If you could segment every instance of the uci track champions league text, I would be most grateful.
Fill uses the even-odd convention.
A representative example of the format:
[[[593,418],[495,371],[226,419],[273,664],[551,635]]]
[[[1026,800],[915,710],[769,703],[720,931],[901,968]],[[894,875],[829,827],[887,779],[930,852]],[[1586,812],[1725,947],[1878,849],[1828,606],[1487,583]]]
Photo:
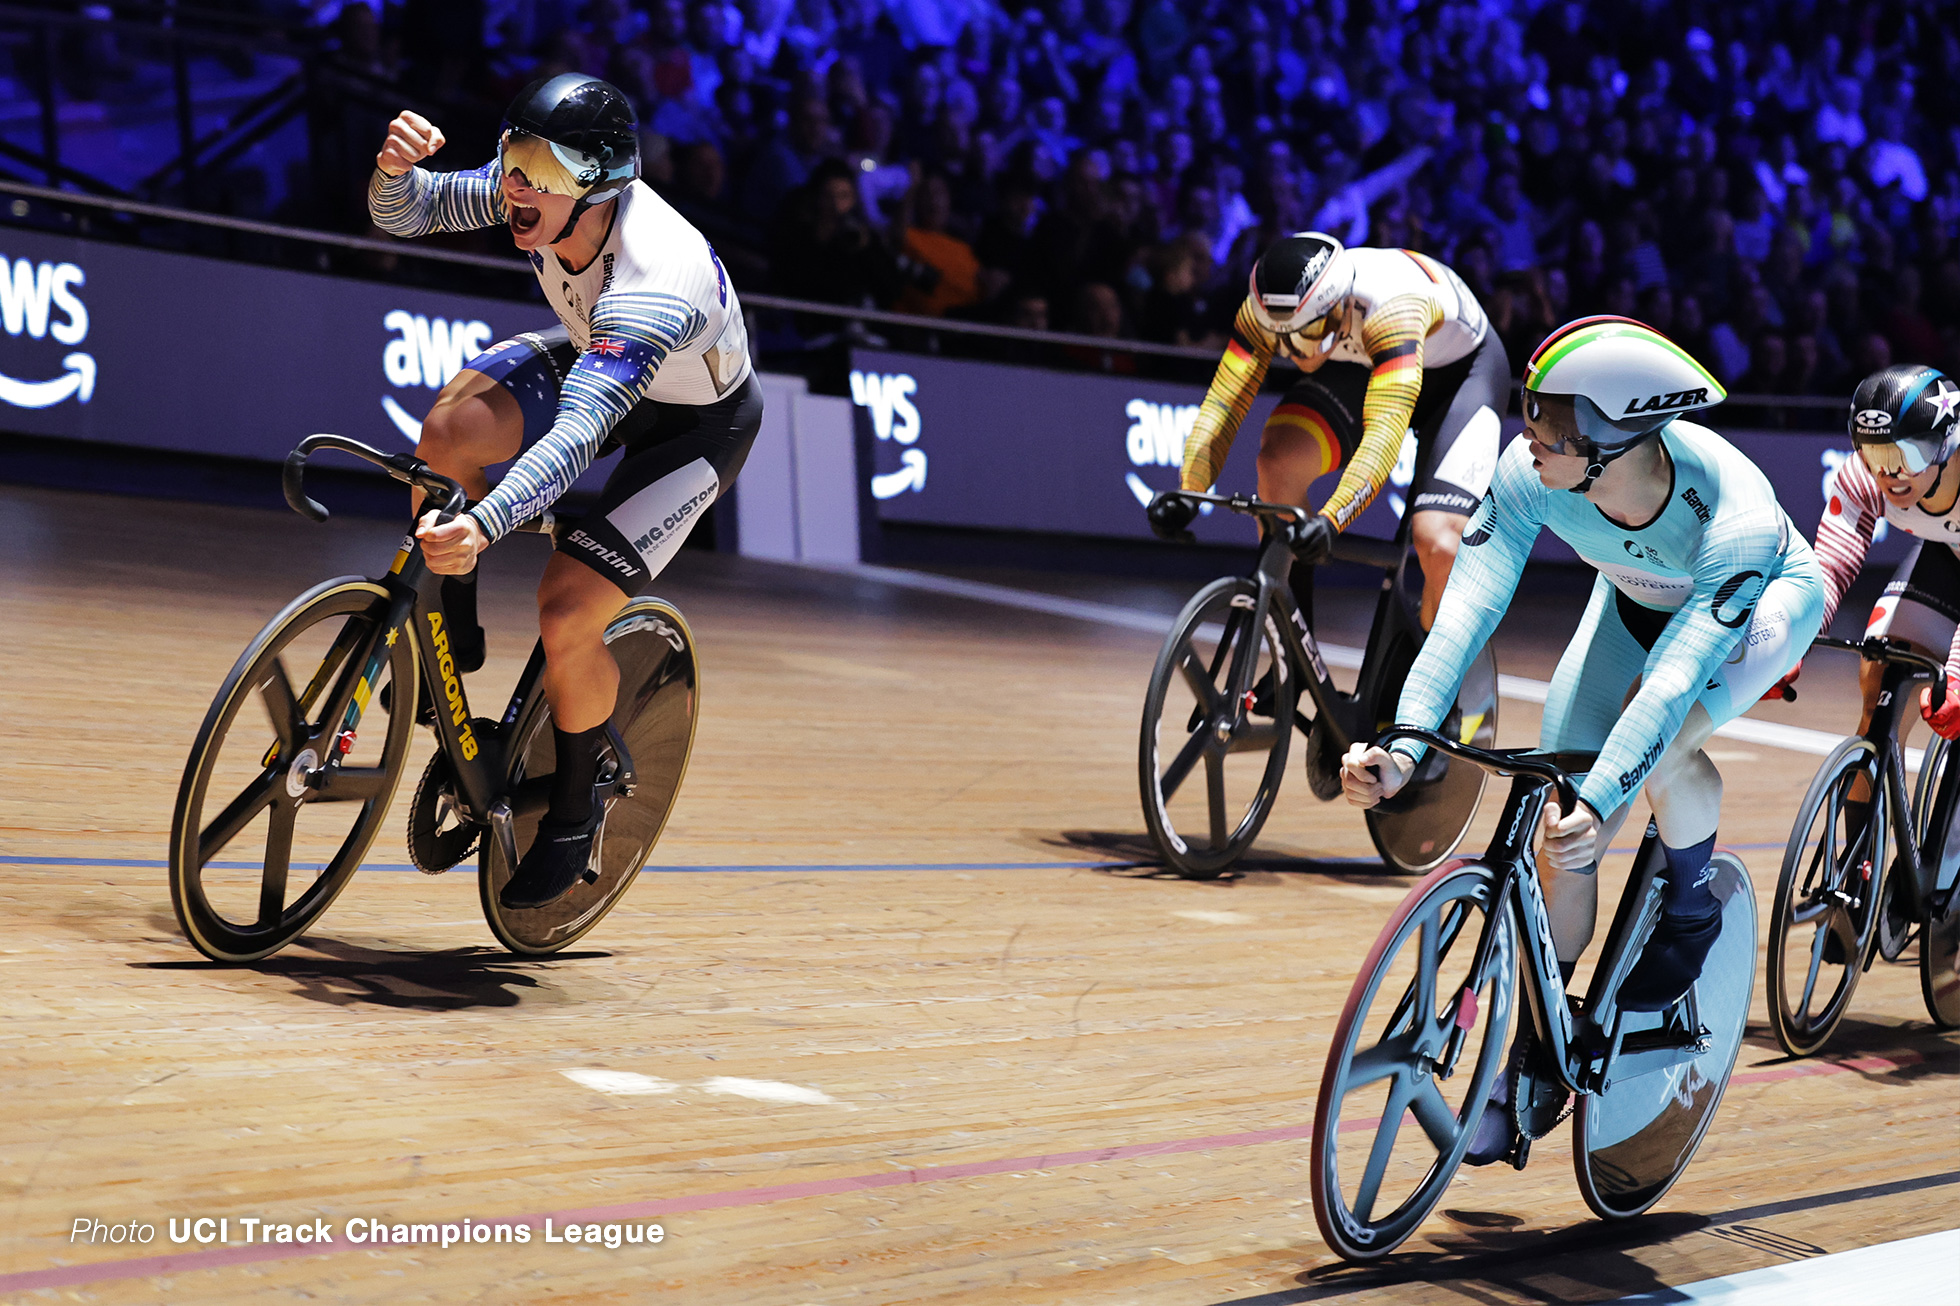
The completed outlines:
[[[427,1222],[393,1221],[357,1216],[336,1224],[318,1217],[295,1223],[263,1217],[166,1217],[163,1232],[170,1243],[230,1246],[250,1245],[333,1246],[430,1246],[440,1249],[491,1244],[578,1244],[617,1249],[624,1246],[658,1245],[666,1239],[664,1226],[647,1222],[564,1222],[552,1216],[486,1221]],[[71,1245],[147,1245],[157,1242],[158,1226],[150,1221],[130,1220],[112,1223],[81,1215],[72,1222],[68,1240]]]

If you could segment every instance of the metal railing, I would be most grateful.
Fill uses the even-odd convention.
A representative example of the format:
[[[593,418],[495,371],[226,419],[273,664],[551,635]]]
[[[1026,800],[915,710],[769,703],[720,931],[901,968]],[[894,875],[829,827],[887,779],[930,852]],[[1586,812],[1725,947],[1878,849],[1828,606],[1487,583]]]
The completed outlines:
[[[89,195],[0,179],[0,194],[375,254],[520,275],[529,278],[534,271],[525,260],[448,250],[397,240],[381,240],[194,211],[118,197]],[[1215,363],[1218,350],[1067,332],[1041,331],[1004,325],[898,313],[880,309],[818,302],[744,291],[740,298],[747,307],[879,324],[921,332],[971,335],[1060,348],[1081,348],[1111,354],[1131,354]],[[1726,401],[1729,406],[1794,410],[1843,410],[1846,399],[1813,395],[1731,394]]]

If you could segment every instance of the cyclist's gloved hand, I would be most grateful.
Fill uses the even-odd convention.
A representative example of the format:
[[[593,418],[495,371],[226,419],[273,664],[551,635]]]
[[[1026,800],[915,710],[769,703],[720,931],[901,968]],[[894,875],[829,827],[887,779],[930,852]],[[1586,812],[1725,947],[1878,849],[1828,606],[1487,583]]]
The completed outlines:
[[[1158,538],[1173,542],[1195,542],[1188,527],[1198,514],[1198,503],[1175,491],[1158,493],[1147,507],[1147,517],[1151,530]]]
[[[1296,558],[1310,565],[1324,561],[1331,553],[1334,541],[1338,533],[1332,521],[1322,514],[1316,512],[1287,524],[1288,543]]]
[[[1341,760],[1341,779],[1343,791],[1350,804],[1365,808],[1372,807],[1400,792],[1417,764],[1405,754],[1355,742]]]
[[[1960,682],[1948,676],[1942,687],[1943,695],[1937,703],[1934,698],[1934,687],[1922,688],[1920,706],[1923,719],[1943,738],[1950,741],[1960,738]]]
[[[1760,702],[1795,701],[1795,695],[1793,687],[1801,672],[1802,659],[1797,664],[1762,695]]]

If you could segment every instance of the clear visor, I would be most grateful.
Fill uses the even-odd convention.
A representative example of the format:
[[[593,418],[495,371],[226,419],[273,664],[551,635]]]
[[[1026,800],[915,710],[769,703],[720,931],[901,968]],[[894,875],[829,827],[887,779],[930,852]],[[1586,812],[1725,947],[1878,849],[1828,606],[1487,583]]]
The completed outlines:
[[[1906,439],[1888,443],[1859,443],[1856,448],[1869,469],[1876,475],[1907,477],[1917,475],[1939,462],[1937,446],[1928,442]]]
[[[531,134],[507,127],[499,142],[499,161],[505,176],[521,173],[523,182],[539,193],[581,197],[602,179],[603,169],[598,160]]]

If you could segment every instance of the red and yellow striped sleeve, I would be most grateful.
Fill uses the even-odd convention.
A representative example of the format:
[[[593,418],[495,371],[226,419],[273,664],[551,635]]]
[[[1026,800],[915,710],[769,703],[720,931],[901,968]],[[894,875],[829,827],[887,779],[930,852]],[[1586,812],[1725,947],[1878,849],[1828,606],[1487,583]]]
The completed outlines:
[[[1373,365],[1363,404],[1361,441],[1331,496],[1319,510],[1343,530],[1369,505],[1387,481],[1397,461],[1422,385],[1424,340],[1442,319],[1442,307],[1435,299],[1407,294],[1378,305],[1361,326],[1361,342]]]
[[[1276,347],[1276,338],[1257,321],[1249,298],[1241,305],[1230,339],[1205,396],[1185,446],[1179,487],[1186,491],[1206,491],[1216,483],[1237,432],[1261,388]]]

